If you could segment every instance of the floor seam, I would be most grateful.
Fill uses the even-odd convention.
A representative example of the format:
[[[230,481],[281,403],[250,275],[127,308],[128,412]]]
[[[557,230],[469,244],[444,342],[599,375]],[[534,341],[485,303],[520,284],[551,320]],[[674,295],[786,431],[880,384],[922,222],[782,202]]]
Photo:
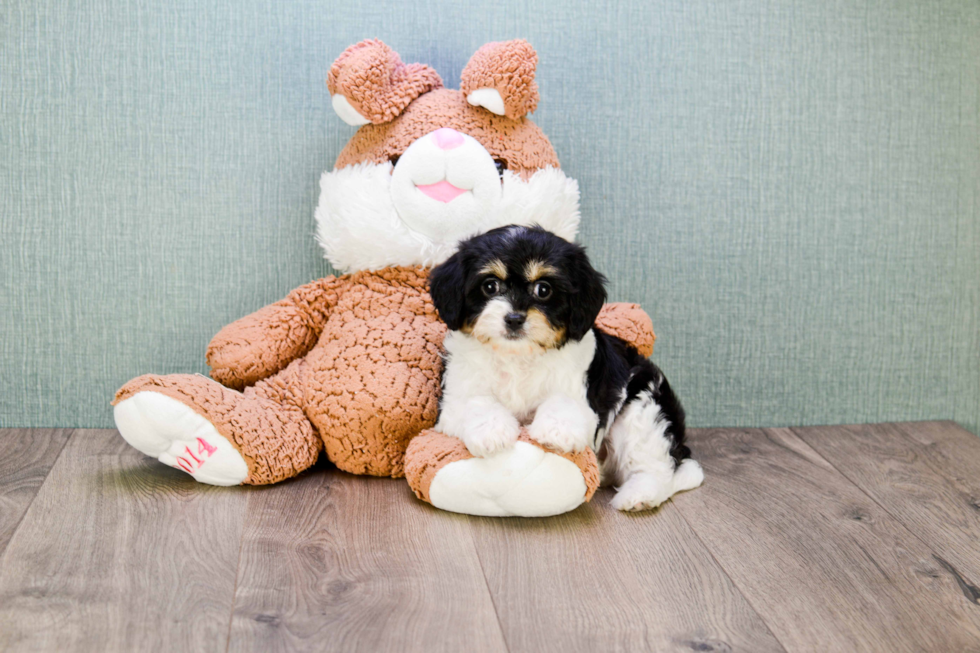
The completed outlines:
[[[506,633],[503,627],[492,590],[491,591],[482,559],[476,546],[472,521],[473,517],[469,517],[467,523],[471,544],[476,558],[480,567],[481,574],[484,580],[485,586],[490,600],[505,649],[509,653],[511,649],[509,642],[507,640]]]
[[[0,569],[3,568],[5,557],[10,545],[17,533],[33,504],[50,478],[51,472],[55,467],[59,461],[68,443],[77,433],[78,429],[71,428],[55,458],[45,475],[43,480],[34,494],[29,501],[12,532],[10,537],[0,551]]]
[[[758,609],[715,555],[712,549],[710,548],[684,514],[684,510],[672,500],[670,502],[677,510],[681,518],[714,562],[729,580],[734,588],[758,617],[772,637],[777,642],[784,652],[788,652],[789,650],[776,634],[762,612]],[[707,473],[705,475],[706,479],[709,478]]]
[[[761,612],[758,609],[722,564],[717,558],[711,549],[687,519],[684,515],[682,510],[678,506],[678,510],[682,519],[687,525],[698,541],[705,549],[710,557],[729,580],[735,589],[759,618],[775,641],[778,643],[784,652],[790,651],[786,646],[773,631],[772,627]]]
[[[241,572],[241,562],[245,536],[249,513],[249,506],[251,502],[252,492],[246,496],[245,508],[242,520],[242,527],[240,535],[239,549],[236,564],[236,568],[230,609],[229,622],[226,640],[226,645],[225,649],[226,653],[230,650],[230,640],[233,626],[235,610],[237,603],[237,587]]]

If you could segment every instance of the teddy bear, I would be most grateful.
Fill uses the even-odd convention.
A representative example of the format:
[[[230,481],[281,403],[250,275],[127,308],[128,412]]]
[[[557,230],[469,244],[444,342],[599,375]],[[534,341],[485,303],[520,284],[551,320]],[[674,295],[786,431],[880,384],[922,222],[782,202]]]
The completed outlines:
[[[429,269],[449,257],[461,239],[506,224],[537,224],[569,240],[575,239],[580,219],[578,183],[564,174],[548,138],[526,115],[537,108],[536,53],[525,40],[491,43],[477,50],[461,74],[461,90],[445,89],[436,71],[423,64],[404,64],[396,52],[379,40],[367,40],[347,48],[332,65],[327,82],[336,114],[358,130],[339,154],[334,169],[322,175],[316,213],[317,238],[332,266],[345,274],[319,279],[293,290],[286,297],[222,328],[205,352],[212,379],[190,374],[144,375],[125,383],[114,396],[114,419],[123,438],[134,447],[208,485],[272,484],[294,476],[313,465],[322,451],[337,468],[355,474],[408,478],[417,497],[449,510],[479,514],[543,515],[565,512],[588,500],[599,481],[593,452],[566,455],[544,449],[524,434],[513,449],[492,459],[474,459],[457,440],[431,430],[437,418],[445,325],[439,320],[426,288]],[[597,324],[650,355],[654,338],[649,318],[634,304],[608,304]]]

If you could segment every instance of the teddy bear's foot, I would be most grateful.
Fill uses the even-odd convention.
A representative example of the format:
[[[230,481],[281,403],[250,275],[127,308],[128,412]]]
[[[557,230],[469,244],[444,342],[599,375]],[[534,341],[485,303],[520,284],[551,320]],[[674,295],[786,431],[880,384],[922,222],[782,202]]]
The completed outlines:
[[[212,423],[183,403],[157,392],[143,390],[116,404],[113,416],[121,435],[131,446],[169,466],[183,470],[199,482],[219,486],[240,485],[248,475],[248,466],[243,457],[228,440],[219,434]]]
[[[405,471],[410,485],[418,497],[443,510],[481,516],[511,516],[534,517],[557,515],[574,509],[591,498],[598,484],[598,466],[591,450],[573,454],[560,454],[543,448],[528,437],[526,430],[522,430],[519,440],[510,448],[486,457],[473,457],[459,439],[429,430],[412,439],[405,457]]]
[[[295,476],[315,463],[322,447],[319,437],[297,403],[302,376],[299,362],[239,393],[199,375],[145,375],[132,380],[119,389],[114,400],[116,423],[123,437],[136,448],[170,466],[184,470],[201,482],[217,485],[270,484]]]

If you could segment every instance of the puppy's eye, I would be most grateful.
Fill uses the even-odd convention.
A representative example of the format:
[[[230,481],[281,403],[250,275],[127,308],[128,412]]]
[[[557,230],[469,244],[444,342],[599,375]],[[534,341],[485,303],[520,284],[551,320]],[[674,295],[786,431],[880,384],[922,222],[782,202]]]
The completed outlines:
[[[498,159],[494,159],[494,163],[498,172],[498,175],[502,178],[505,170],[507,170],[507,164],[504,160]]]
[[[536,298],[542,300],[547,300],[552,294],[552,289],[549,283],[541,281],[534,284],[533,293]]]
[[[488,297],[493,297],[498,293],[500,289],[500,285],[498,279],[488,279],[483,282],[481,287],[484,294]]]

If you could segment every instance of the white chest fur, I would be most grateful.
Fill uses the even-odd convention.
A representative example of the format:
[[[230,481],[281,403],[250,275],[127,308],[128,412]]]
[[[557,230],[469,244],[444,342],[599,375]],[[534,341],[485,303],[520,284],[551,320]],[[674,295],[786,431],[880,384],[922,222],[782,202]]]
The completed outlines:
[[[449,394],[469,397],[480,396],[492,397],[525,424],[533,420],[535,411],[548,397],[558,394],[586,401],[587,373],[595,352],[595,336],[590,330],[582,340],[568,343],[559,349],[529,352],[502,351],[459,332],[447,333],[444,343],[448,356],[444,386],[445,400],[452,400]]]

